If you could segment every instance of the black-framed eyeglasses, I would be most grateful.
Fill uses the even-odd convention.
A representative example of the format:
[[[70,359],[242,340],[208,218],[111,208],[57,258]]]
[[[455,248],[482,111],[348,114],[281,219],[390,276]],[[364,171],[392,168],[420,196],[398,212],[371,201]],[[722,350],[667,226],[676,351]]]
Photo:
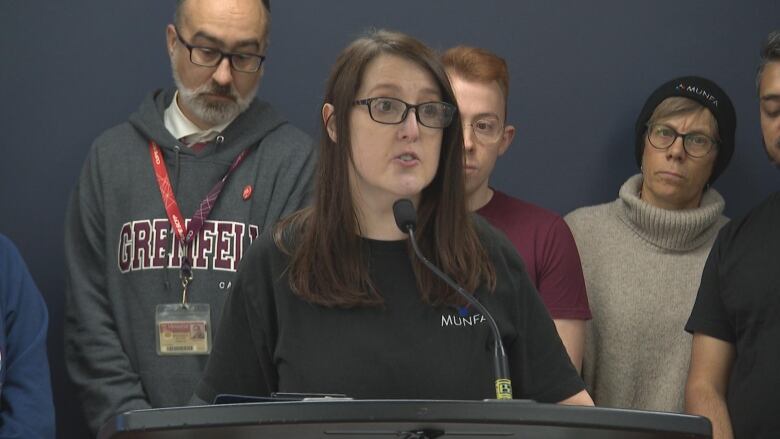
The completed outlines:
[[[354,101],[353,104],[358,105],[367,105],[371,119],[378,123],[387,124],[401,124],[406,118],[410,109],[414,109],[414,111],[417,122],[424,126],[431,128],[443,129],[450,125],[457,110],[454,105],[444,102],[425,102],[414,105],[410,104],[398,99],[387,97],[374,97]]]
[[[649,142],[654,148],[664,150],[669,148],[676,140],[680,136],[683,140],[683,147],[687,155],[697,158],[706,156],[719,142],[704,134],[696,133],[681,134],[669,126],[662,124],[653,124],[648,126],[647,133],[647,138]]]
[[[483,143],[493,143],[498,141],[502,137],[504,125],[498,118],[492,117],[485,117],[464,125],[471,128],[476,138]]]
[[[266,57],[262,55],[243,53],[224,52],[218,49],[211,47],[199,46],[193,45],[184,40],[179,31],[178,28],[174,28],[178,39],[188,50],[190,54],[190,61],[196,65],[206,67],[217,67],[227,56],[232,69],[239,72],[252,73],[259,71]]]

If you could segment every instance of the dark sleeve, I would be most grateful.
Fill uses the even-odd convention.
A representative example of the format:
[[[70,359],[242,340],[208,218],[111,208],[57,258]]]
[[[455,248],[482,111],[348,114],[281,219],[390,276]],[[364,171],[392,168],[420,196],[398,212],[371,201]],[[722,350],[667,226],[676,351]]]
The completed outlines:
[[[544,246],[541,259],[537,281],[539,292],[546,307],[553,319],[565,319],[588,320],[592,317],[589,308],[581,262],[573,236],[569,228],[560,216],[553,222],[544,242]]]
[[[495,243],[494,258],[498,283],[507,283],[511,297],[504,300],[511,305],[509,319],[515,327],[517,335],[507,346],[515,399],[532,399],[539,402],[555,403],[567,399],[585,389],[585,385],[572,364],[547,310],[525,271],[524,265],[509,241],[504,237],[496,233],[491,239]]]
[[[0,235],[0,292],[2,292],[5,347],[0,365],[5,371],[5,375],[2,390],[0,417],[0,438],[54,438],[55,429],[54,420],[54,413],[46,348],[46,338],[48,319],[46,306],[20,255],[10,242]]]
[[[270,259],[275,247],[269,233],[265,232],[252,245],[242,261],[236,275],[236,281],[228,296],[222,314],[214,345],[202,379],[196,389],[195,398],[211,403],[218,394],[231,394],[261,396],[267,396],[276,389],[278,379],[272,359],[273,344],[275,339],[275,308],[273,304],[273,276],[270,272],[272,263]]]
[[[520,366],[517,372],[513,371],[513,378],[518,375],[522,391],[521,397],[541,402],[557,403],[585,390],[585,386],[571,362],[559,337],[555,327],[539,297],[527,277],[523,276],[525,278],[520,287],[523,298],[523,307],[518,311],[522,318],[522,331],[516,343],[521,342],[522,346],[514,346],[510,349],[516,357],[522,355],[522,359],[515,357],[514,362]]]
[[[720,281],[720,270],[722,253],[724,245],[724,240],[728,239],[726,233],[730,226],[726,226],[721,232],[711,250],[705,265],[695,303],[685,328],[688,333],[702,333],[730,343],[736,343],[735,329],[723,303]]]
[[[112,255],[107,255],[104,217],[102,209],[102,183],[97,164],[97,148],[93,147],[89,158],[85,164],[78,183],[72,194],[65,221],[66,300],[64,329],[65,347],[65,361],[70,376],[75,385],[91,430],[95,432],[112,416],[123,411],[151,408],[142,385],[139,374],[135,371],[122,346],[108,296],[106,275],[107,261],[112,260]]]

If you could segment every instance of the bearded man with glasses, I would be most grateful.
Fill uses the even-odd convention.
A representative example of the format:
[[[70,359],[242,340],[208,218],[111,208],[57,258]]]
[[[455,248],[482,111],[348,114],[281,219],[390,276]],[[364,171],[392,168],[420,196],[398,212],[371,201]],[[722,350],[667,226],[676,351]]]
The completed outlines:
[[[650,95],[637,119],[635,127],[635,154],[640,173],[629,178],[620,189],[618,199],[610,203],[578,209],[565,217],[574,235],[581,257],[593,318],[587,325],[583,375],[597,405],[612,407],[679,412],[683,410],[685,380],[691,353],[691,336],[682,330],[693,306],[705,262],[718,232],[727,220],[722,214],[725,204],[723,198],[710,186],[726,168],[734,151],[736,117],[733,105],[724,91],[711,80],[691,76],[674,79],[663,84]]]
[[[311,140],[274,111],[271,105],[254,98],[265,68],[270,12],[269,0],[179,0],[173,22],[166,28],[166,42],[176,87],[151,93],[128,121],[107,131],[95,141],[73,194],[66,220],[67,297],[65,331],[66,364],[93,433],[114,414],[130,410],[183,405],[189,401],[207,360],[223,304],[241,257],[261,231],[306,204],[316,158]]]
[[[591,318],[579,256],[571,232],[561,217],[556,213],[516,198],[490,187],[489,180],[497,160],[508,148],[515,135],[515,127],[506,123],[509,77],[506,62],[496,55],[483,49],[460,46],[444,52],[442,59],[453,87],[463,123],[465,184],[468,208],[482,216],[508,236],[523,259],[529,276],[551,316],[561,339],[574,366],[580,371],[585,334],[585,321]]]

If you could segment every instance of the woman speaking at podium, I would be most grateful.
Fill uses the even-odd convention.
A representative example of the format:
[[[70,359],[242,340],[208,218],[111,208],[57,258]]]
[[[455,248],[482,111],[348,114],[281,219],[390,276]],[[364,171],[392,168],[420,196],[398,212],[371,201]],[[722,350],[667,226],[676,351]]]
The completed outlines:
[[[399,199],[410,199],[417,213],[415,239],[424,256],[482,303],[494,318],[505,347],[509,377],[514,398],[588,405],[593,404],[565,351],[550,318],[525,273],[522,262],[507,238],[467,211],[464,194],[461,124],[451,87],[435,53],[408,35],[385,31],[375,31],[351,43],[339,56],[328,80],[322,113],[320,158],[312,206],[298,212],[266,231],[245,255],[225,308],[206,371],[195,397],[211,402],[217,394],[269,395],[273,392],[341,394],[358,399],[447,399],[460,400],[496,398],[498,385],[494,380],[493,339],[489,317],[461,297],[416,257],[405,232],[397,226],[392,206]]]

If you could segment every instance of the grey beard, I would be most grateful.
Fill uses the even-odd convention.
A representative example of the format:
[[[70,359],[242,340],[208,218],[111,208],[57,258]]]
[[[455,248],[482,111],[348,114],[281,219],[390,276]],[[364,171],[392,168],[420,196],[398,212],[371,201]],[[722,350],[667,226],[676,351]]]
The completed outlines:
[[[259,83],[245,96],[241,96],[232,84],[228,86],[222,86],[211,80],[194,89],[188,88],[183,85],[174,65],[172,65],[173,77],[178,90],[181,103],[197,117],[212,126],[220,125],[232,120],[248,108],[256,93]],[[234,101],[211,102],[202,95],[206,93],[231,97]]]

